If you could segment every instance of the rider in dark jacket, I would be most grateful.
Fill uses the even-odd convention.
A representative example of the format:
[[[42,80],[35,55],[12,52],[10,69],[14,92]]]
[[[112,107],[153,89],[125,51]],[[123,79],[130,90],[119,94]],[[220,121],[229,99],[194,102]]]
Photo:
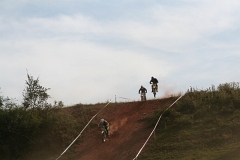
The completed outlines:
[[[139,94],[142,93],[147,93],[147,89],[145,87],[141,86],[139,90]]]
[[[105,119],[101,119],[98,125],[98,127],[105,127],[105,128],[107,131],[107,135],[110,135],[110,130],[109,132],[110,127],[109,129],[109,124]]]
[[[146,97],[147,89],[142,86],[141,86],[139,90],[139,95],[141,92],[141,101],[146,101]]]
[[[151,76],[150,84],[152,84],[152,93],[153,91],[153,85],[156,85],[156,90],[158,93],[158,84],[157,86],[158,80],[156,78],[152,77]]]

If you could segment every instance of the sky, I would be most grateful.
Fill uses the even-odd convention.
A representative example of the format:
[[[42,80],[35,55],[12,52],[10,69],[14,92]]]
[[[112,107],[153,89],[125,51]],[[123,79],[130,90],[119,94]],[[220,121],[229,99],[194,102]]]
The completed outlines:
[[[154,0],[150,1],[138,0],[124,0],[118,1],[108,0],[0,0],[0,94],[15,99],[21,104],[23,98],[22,93],[26,86],[27,74],[39,79],[40,85],[51,89],[47,92],[51,97],[48,101],[62,101],[66,105],[103,103],[109,101],[125,101],[140,101],[139,89],[142,84],[148,90],[147,99],[153,99],[149,82],[151,77],[156,77],[159,82],[158,98],[181,92],[185,93],[191,86],[200,89],[205,89],[213,85],[217,86],[220,84],[240,81],[240,1],[236,0],[227,1],[223,0]]]

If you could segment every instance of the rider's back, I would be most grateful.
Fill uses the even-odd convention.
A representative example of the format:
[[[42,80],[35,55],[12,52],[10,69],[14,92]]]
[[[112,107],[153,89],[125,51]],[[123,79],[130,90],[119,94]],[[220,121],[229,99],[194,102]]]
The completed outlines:
[[[152,78],[150,82],[154,83],[154,84],[158,83],[158,80],[156,78]]]

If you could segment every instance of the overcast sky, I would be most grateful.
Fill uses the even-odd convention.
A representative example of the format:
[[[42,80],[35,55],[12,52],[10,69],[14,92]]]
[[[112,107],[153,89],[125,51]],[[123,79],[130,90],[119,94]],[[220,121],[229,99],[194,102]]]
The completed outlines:
[[[105,102],[110,99],[114,102],[116,94],[118,101],[126,101],[119,96],[133,100],[141,100],[138,91],[141,85],[148,89],[147,98],[153,98],[149,82],[152,75],[159,80],[159,92],[156,97],[162,97],[167,94],[173,94],[179,92],[184,92],[191,86],[203,89],[224,83],[240,81],[240,0],[154,0],[150,1],[136,0],[123,0],[119,1],[109,0],[0,0],[0,91],[2,95],[22,101],[22,93],[25,87],[25,82],[28,73],[39,80],[41,85],[47,88],[51,88],[48,92],[51,97],[50,101],[63,101],[65,105]]]

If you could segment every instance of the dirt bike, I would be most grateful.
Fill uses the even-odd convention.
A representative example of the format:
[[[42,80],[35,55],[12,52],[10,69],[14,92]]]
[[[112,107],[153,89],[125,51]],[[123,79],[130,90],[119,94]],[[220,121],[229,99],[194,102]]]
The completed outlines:
[[[106,140],[106,138],[108,134],[106,129],[103,125],[101,128],[102,137],[102,141],[105,142]]]
[[[152,84],[152,91],[155,99],[156,95],[157,90],[158,92],[157,84]]]
[[[141,101],[146,101],[146,94],[147,93],[143,92],[141,94]]]

